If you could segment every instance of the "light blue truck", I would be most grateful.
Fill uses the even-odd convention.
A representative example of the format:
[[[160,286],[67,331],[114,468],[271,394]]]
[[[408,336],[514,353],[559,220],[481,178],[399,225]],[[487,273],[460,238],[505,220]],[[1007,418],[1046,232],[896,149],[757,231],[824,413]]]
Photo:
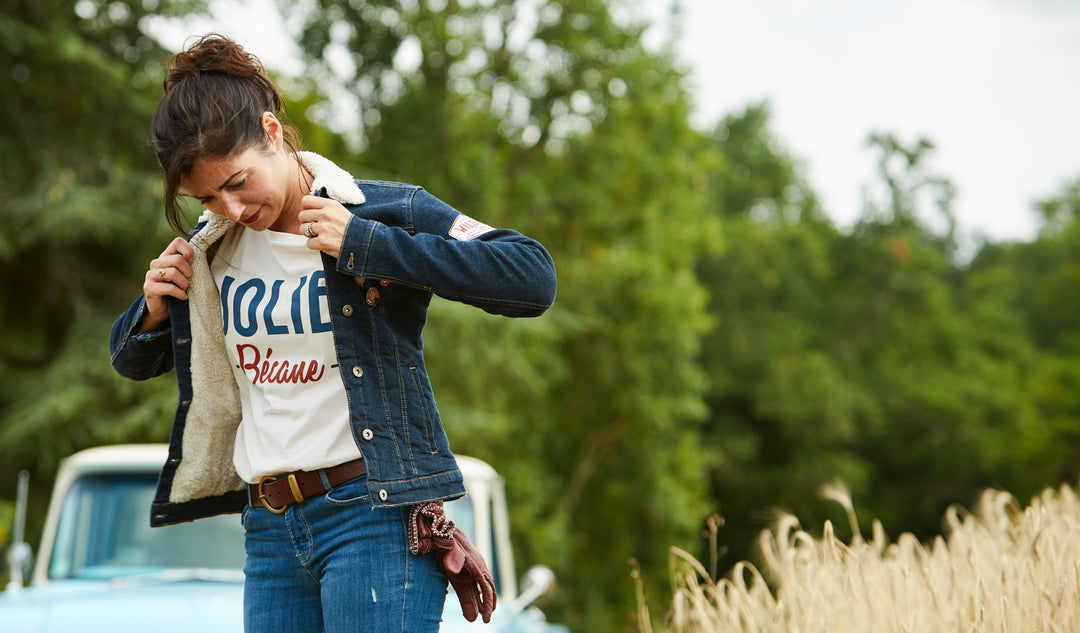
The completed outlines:
[[[83,450],[63,461],[58,472],[36,558],[31,567],[29,549],[24,543],[13,543],[8,553],[12,580],[0,597],[0,631],[7,633],[125,633],[130,632],[239,633],[243,631],[242,608],[244,547],[242,526],[236,515],[220,516],[162,528],[150,528],[148,514],[159,471],[166,458],[166,445],[114,445]],[[503,481],[489,464],[473,458],[459,456],[468,496],[445,505],[448,516],[463,529],[486,558],[495,580],[500,601],[489,625],[464,621],[457,599],[447,597],[442,632],[487,631],[493,633],[569,633],[565,626],[550,624],[533,602],[554,587],[554,573],[539,565],[526,572],[519,588],[513,561]],[[29,586],[20,581],[30,571]]]

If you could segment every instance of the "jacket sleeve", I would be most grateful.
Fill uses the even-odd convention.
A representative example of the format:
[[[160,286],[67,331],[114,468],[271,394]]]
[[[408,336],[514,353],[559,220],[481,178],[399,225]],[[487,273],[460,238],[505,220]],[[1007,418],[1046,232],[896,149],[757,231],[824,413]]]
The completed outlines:
[[[145,332],[138,331],[146,306],[144,297],[140,296],[113,324],[110,337],[110,354],[113,367],[123,376],[138,380],[148,379],[170,371],[173,367],[173,354],[171,342],[171,330],[167,324],[161,328]]]
[[[540,243],[513,230],[491,228],[472,220],[420,188],[414,188],[390,210],[380,209],[378,201],[370,201],[353,209],[354,216],[346,232],[337,264],[338,272],[356,277],[368,277],[411,286],[432,292],[444,298],[472,305],[494,314],[522,317],[542,315],[553,303],[557,284],[554,263],[549,253]],[[399,221],[385,222],[373,218],[387,218],[383,211],[392,215],[403,214]]]

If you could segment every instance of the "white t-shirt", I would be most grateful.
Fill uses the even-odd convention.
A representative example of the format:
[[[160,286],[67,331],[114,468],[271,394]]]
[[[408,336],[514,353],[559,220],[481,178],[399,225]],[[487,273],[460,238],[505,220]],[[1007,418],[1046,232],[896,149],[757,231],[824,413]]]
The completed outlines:
[[[326,294],[325,276],[320,253],[306,247],[307,238],[289,233],[245,229],[228,234],[220,244],[211,266],[221,296],[226,343],[242,400],[242,420],[236,436],[233,462],[240,477],[252,484],[264,475],[329,467],[361,456],[350,431],[347,400],[337,362]]]

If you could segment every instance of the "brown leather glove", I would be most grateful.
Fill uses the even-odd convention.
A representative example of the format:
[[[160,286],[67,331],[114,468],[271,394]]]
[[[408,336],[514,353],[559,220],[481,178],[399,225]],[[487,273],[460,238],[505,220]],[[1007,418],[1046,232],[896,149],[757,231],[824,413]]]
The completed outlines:
[[[434,503],[428,503],[412,507],[408,527],[408,537],[410,552],[416,555],[421,555],[433,551],[444,552],[452,548],[456,528],[453,522],[446,518],[444,511],[440,504]]]
[[[461,604],[464,616],[470,622],[475,621],[478,614],[482,615],[484,623],[489,623],[496,604],[496,592],[493,578],[490,573],[482,556],[460,529],[455,528],[453,539],[453,546],[441,556],[441,565],[444,573],[453,586]]]
[[[489,623],[497,601],[494,581],[480,552],[474,547],[465,534],[446,518],[442,506],[433,502],[412,508],[408,529],[409,548],[413,554],[423,554],[434,550],[439,558],[441,569],[455,590],[462,608],[464,617],[472,623],[481,614],[485,623]]]

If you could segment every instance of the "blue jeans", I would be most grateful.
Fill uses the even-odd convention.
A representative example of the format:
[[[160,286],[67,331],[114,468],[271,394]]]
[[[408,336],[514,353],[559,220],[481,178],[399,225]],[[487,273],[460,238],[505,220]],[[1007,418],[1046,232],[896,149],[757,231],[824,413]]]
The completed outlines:
[[[298,504],[290,504],[282,515],[274,514],[262,506],[247,506],[242,514],[246,535],[244,618],[246,633],[281,633],[438,632],[448,585],[433,554],[417,556],[410,553],[405,537],[409,507],[373,507],[366,489],[366,475]]]

